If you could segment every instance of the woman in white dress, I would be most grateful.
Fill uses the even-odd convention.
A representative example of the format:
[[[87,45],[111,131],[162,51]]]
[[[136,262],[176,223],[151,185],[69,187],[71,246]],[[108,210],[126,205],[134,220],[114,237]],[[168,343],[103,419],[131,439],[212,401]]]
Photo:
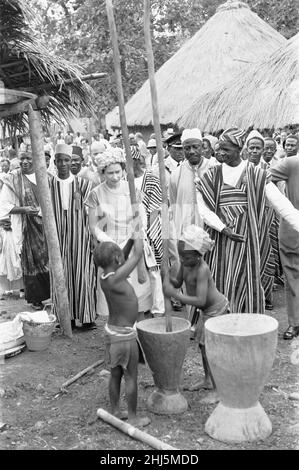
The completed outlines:
[[[85,203],[88,207],[89,221],[90,230],[95,242],[108,241],[113,241],[121,247],[123,247],[132,233],[133,227],[133,215],[128,182],[124,180],[125,161],[120,152],[116,152],[112,149],[108,149],[104,154],[99,164],[105,177],[105,181],[100,184],[91,191]],[[148,272],[144,269],[142,270],[143,280],[137,267],[131,274],[129,280],[132,284],[138,298],[138,303],[139,319],[143,318],[143,314],[151,309],[152,303],[152,298],[150,282]],[[105,298],[98,281],[97,293],[98,291],[98,315],[108,316],[108,310]],[[146,215],[141,203],[137,205],[144,225],[146,228]],[[149,247],[146,245],[146,250],[149,249],[145,254],[148,262],[153,256]],[[139,191],[136,191],[138,201],[141,202],[141,196]]]

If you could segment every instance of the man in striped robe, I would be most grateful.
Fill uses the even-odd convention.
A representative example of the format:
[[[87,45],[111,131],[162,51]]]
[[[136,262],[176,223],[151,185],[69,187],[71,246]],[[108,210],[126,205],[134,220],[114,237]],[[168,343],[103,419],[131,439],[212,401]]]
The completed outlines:
[[[267,217],[267,223],[269,227],[269,234],[271,251],[263,274],[262,281],[265,297],[265,306],[266,310],[273,310],[273,291],[275,274],[278,272],[279,266],[276,265],[279,263],[279,257],[277,257],[278,249],[278,241],[277,220],[274,209],[266,201],[265,210],[265,217]],[[257,130],[253,130],[249,134],[246,140],[246,146],[248,153],[248,161],[254,165],[262,169],[267,170],[269,169],[269,164],[262,159],[265,145],[265,140],[261,134]]]
[[[240,153],[243,143],[244,131],[236,128],[232,128],[223,132],[220,138],[220,154],[222,163],[209,170],[197,184],[197,200],[199,212],[204,220],[212,237],[215,241],[215,249],[208,255],[206,260],[210,268],[218,290],[229,299],[232,313],[265,313],[265,299],[262,280],[270,254],[269,226],[268,219],[265,215],[265,199],[293,226],[294,230],[299,231],[299,213],[292,205],[279,191],[271,181],[269,173],[240,158]]]
[[[58,144],[55,151],[55,161],[57,168],[57,177],[50,177],[49,181],[57,230],[69,301],[72,324],[75,328],[77,319],[84,328],[92,328],[96,326],[94,322],[96,315],[96,274],[91,249],[91,237],[88,222],[88,216],[83,201],[87,198],[92,185],[90,181],[70,174],[72,147],[65,144]],[[57,300],[53,291],[54,307]]]
[[[140,150],[135,146],[131,146],[131,152],[133,160],[133,164],[135,183],[136,188],[141,191],[143,204],[146,212],[147,220],[147,229],[146,233],[149,244],[152,249],[156,263],[155,265],[148,266],[150,279],[152,290],[153,304],[150,312],[155,315],[159,315],[164,314],[165,310],[164,300],[160,270],[163,255],[162,234],[161,218],[162,194],[159,178],[150,171],[145,170],[145,159],[141,154]],[[147,257],[144,259],[147,261]]]
[[[13,171],[3,180],[4,185],[1,191],[0,204],[0,219],[5,220],[8,229],[12,229],[12,241],[15,248],[16,263],[15,267],[19,268],[19,262],[18,255],[20,255],[25,294],[25,300],[38,310],[44,309],[42,301],[49,299],[50,293],[49,261],[48,252],[38,194],[35,175],[33,165],[32,151],[29,147],[25,152],[20,152],[20,164],[21,168]],[[5,267],[1,265],[1,270]]]

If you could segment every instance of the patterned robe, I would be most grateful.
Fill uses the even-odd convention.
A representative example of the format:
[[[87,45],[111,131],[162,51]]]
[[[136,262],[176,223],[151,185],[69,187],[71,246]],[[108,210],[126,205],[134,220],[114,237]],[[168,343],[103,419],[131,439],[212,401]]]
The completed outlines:
[[[271,248],[271,253],[264,273],[263,280],[263,286],[265,294],[265,300],[269,299],[271,302],[271,296],[273,288],[274,282],[275,281],[280,284],[284,284],[283,277],[283,271],[279,251],[279,218],[276,213],[274,209],[266,202],[265,214],[268,219],[269,229],[269,233]],[[261,169],[268,170],[270,169],[270,164],[261,159],[259,166]]]
[[[96,316],[96,272],[91,249],[91,236],[89,228],[87,212],[83,202],[89,194],[91,187],[91,182],[76,176],[70,184],[69,204],[68,210],[64,210],[62,205],[61,190],[61,183],[56,177],[49,177],[49,181],[58,236],[70,307],[71,315],[71,319],[77,319],[82,323],[89,323],[94,321]],[[51,296],[54,300],[54,308],[57,301],[54,291]]]
[[[145,171],[144,174],[141,186],[142,196],[143,194],[142,201],[145,207],[147,218],[147,236],[154,253],[157,264],[160,267],[162,261],[163,253],[162,237],[161,218],[162,193],[159,179],[149,171]]]
[[[21,214],[21,262],[24,286],[25,298],[28,303],[38,303],[49,298],[50,294],[49,262],[47,245],[41,215],[31,216],[25,214]],[[37,191],[37,186],[22,174],[21,170],[17,169],[9,174],[5,182],[6,188],[2,195],[5,199],[1,200],[2,210],[7,206],[8,213],[15,205],[20,207],[27,206],[40,207]]]
[[[213,229],[205,227],[215,241],[215,248],[207,254],[206,259],[217,287],[229,300],[232,313],[264,313],[265,307],[265,300],[262,279],[271,251],[270,242],[268,234],[269,227],[268,220],[265,216],[265,187],[268,176],[266,171],[248,164],[235,188],[223,183],[222,166],[218,165],[210,169],[197,184],[197,188],[202,194],[204,200],[208,207],[219,216],[222,221],[235,232],[245,236],[245,243],[240,243],[232,240]]]

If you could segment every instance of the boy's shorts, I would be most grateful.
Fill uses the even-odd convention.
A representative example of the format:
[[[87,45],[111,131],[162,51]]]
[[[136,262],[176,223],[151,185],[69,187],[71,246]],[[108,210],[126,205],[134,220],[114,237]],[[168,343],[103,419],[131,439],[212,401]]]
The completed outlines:
[[[106,324],[104,329],[105,335],[105,342],[106,346],[105,355],[105,363],[107,368],[114,368],[120,366],[125,370],[126,370],[130,361],[132,354],[136,353],[136,344],[138,348],[137,333],[135,329],[131,327],[120,327]]]
[[[216,317],[225,314],[230,313],[229,306],[229,301],[224,297],[221,301],[205,310],[200,310],[199,318],[197,323],[195,327],[195,338],[198,342],[200,347],[205,345],[205,331],[204,333],[205,326],[205,322],[210,318]],[[196,308],[198,307],[193,307]]]

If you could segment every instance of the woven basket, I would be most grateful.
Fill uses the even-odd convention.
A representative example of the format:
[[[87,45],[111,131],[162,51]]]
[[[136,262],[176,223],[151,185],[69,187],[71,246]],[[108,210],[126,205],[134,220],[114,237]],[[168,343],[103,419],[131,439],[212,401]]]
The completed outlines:
[[[55,316],[51,314],[50,317],[53,316],[53,321],[40,323],[33,321],[23,320],[23,330],[27,347],[31,351],[41,351],[47,349],[50,343],[52,334],[55,328],[57,322]]]

